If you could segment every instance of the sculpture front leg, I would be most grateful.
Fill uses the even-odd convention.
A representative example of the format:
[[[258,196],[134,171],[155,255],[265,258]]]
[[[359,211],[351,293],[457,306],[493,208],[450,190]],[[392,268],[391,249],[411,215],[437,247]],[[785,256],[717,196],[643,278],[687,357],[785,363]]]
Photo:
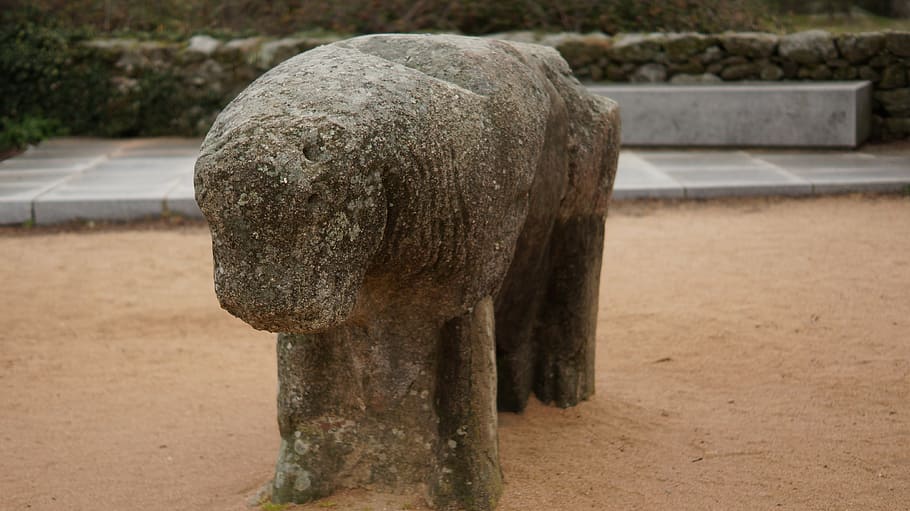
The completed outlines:
[[[324,333],[296,335],[282,334],[278,335],[278,417],[281,441],[271,500],[277,503],[301,503],[329,495],[338,488],[375,488],[396,493],[422,493],[420,489],[433,472],[438,444],[437,422],[433,402],[435,390],[435,331],[417,327],[406,338],[375,326],[347,326]]]
[[[501,492],[501,476],[498,457],[493,304],[488,296],[469,312],[440,325],[429,323],[417,325],[391,320],[364,326],[346,326],[322,334],[278,335],[279,394],[278,399],[279,425],[282,439],[272,492],[273,503],[304,502],[329,495],[338,488],[375,488],[398,493],[423,494],[437,509],[483,511],[492,510]]]
[[[439,509],[462,509],[474,511],[488,511],[494,509],[502,490],[502,479],[498,451],[494,306],[491,297],[485,297],[467,314],[449,321],[443,327],[440,346],[436,405],[439,416],[440,449],[438,453],[438,467],[431,489],[432,500]]]

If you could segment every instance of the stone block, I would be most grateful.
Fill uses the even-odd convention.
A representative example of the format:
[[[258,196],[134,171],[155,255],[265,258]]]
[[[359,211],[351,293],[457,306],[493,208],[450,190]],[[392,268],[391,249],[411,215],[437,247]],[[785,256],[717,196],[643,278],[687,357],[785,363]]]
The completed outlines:
[[[609,58],[622,62],[636,62],[640,63],[653,62],[661,55],[664,36],[660,34],[624,34],[616,37],[613,46],[608,50]]]
[[[627,85],[591,86],[592,90],[619,102],[623,125],[623,145],[657,146],[693,145],[698,146],[785,146],[854,147],[862,143],[868,135],[871,111],[870,86],[867,82],[826,82],[828,83],[726,84],[694,86],[658,85]],[[894,104],[899,102],[889,96],[887,100]]]
[[[197,35],[190,38],[188,42],[188,45],[185,51],[191,54],[197,54],[202,57],[209,57],[222,45],[221,41],[206,35]]]
[[[606,67],[605,74],[606,78],[610,81],[620,82],[624,82],[628,80],[630,73],[634,71],[634,68],[629,70],[627,66],[621,65],[615,65],[611,64]]]
[[[752,78],[756,78],[759,74],[759,68],[758,64],[752,63],[746,63],[744,64],[739,64],[726,67],[721,73],[721,77],[725,80],[733,81],[738,80],[743,80]]]
[[[671,62],[668,66],[668,72],[673,75],[680,74],[690,74],[695,75],[703,73],[705,71],[705,67],[698,58],[693,58],[684,62]]]
[[[778,49],[780,56],[801,64],[819,64],[839,57],[832,35],[828,32],[821,30],[811,30],[787,35],[780,38]]]
[[[868,64],[873,67],[882,68],[894,64],[898,62],[898,59],[899,58],[887,53],[880,53],[869,60]]]
[[[798,64],[789,60],[782,60],[778,62],[784,74],[784,78],[788,79],[792,79],[797,78],[800,69]]]
[[[741,56],[731,56],[718,61],[718,63],[724,66],[732,66],[748,64],[752,63],[751,59]]]
[[[865,62],[880,52],[884,46],[885,42],[884,34],[873,32],[866,33],[846,34],[837,37],[836,44],[842,57],[854,64]]]
[[[724,52],[717,46],[711,46],[701,53],[699,57],[700,61],[705,64],[710,64],[722,60],[724,57]]]
[[[672,77],[670,81],[671,84],[680,85],[709,84],[718,83],[722,83],[722,79],[713,74],[705,73],[703,74],[679,74]]]
[[[781,79],[784,74],[783,70],[779,67],[773,64],[767,63],[760,66],[759,76],[761,80],[770,81],[776,81]]]
[[[640,66],[630,77],[630,82],[645,83],[652,83],[665,82],[667,77],[667,72],[666,67],[661,64],[651,63]]]
[[[268,69],[287,59],[321,44],[323,41],[297,37],[288,37],[263,43],[257,54],[257,65],[262,69]]]
[[[910,57],[910,31],[890,31],[885,33],[885,47],[893,54],[900,57]]]
[[[903,66],[897,65],[892,65],[885,68],[882,72],[881,79],[877,86],[880,89],[893,89],[907,86],[907,71]]]
[[[881,80],[881,74],[873,68],[869,66],[861,66],[858,70],[858,75],[860,79],[872,82],[877,82]]]
[[[813,65],[809,65],[800,69],[797,76],[802,79],[818,81],[825,81],[831,79],[833,76],[833,71],[824,64],[817,64]]]
[[[910,88],[901,88],[892,90],[876,91],[873,96],[891,116],[898,117],[906,117],[910,116]]]
[[[832,71],[832,79],[842,81],[855,80],[858,76],[858,72],[856,68],[851,66],[841,67],[837,68]]]
[[[678,62],[686,61],[713,46],[717,43],[717,38],[696,33],[679,33],[677,34],[668,34],[663,42],[663,46],[669,59]]]
[[[770,57],[773,53],[778,44],[779,39],[777,35],[768,33],[748,32],[732,33],[723,33],[719,38],[720,43],[729,54],[752,58],[757,58]]]
[[[554,47],[561,53],[560,49],[563,44],[571,42],[576,42],[598,46],[607,47],[612,46],[612,38],[602,32],[596,31],[586,33],[570,32],[564,32],[542,35],[537,33],[531,32],[531,40],[521,41],[516,42],[523,42],[534,43]],[[489,37],[497,38],[494,34]]]
[[[612,39],[607,38],[602,35],[598,36],[582,36],[571,38],[567,37],[560,41],[554,46],[558,51],[574,70],[583,67],[598,63],[603,59],[608,58],[608,51],[612,44]]]

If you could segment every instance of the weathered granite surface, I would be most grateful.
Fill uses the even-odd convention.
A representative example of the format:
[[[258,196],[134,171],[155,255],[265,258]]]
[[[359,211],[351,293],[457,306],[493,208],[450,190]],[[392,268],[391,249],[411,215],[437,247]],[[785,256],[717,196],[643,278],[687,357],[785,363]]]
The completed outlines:
[[[588,94],[553,48],[457,36],[380,35],[357,38],[323,46],[287,60],[262,76],[225,108],[207,136],[195,169],[196,198],[212,229],[216,291],[223,307],[257,328],[278,332],[280,452],[272,496],[276,502],[300,502],[327,495],[339,487],[377,487],[399,491],[422,491],[439,509],[493,509],[502,489],[496,435],[496,409],[522,410],[532,389],[542,401],[568,407],[593,394],[595,329],[604,219],[615,173],[619,139],[618,111],[614,102]]]

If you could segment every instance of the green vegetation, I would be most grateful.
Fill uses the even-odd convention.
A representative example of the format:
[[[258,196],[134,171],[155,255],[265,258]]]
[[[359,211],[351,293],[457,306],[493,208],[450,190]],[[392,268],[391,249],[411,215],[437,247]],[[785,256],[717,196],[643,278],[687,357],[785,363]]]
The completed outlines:
[[[272,503],[269,499],[260,504],[262,511],[282,511],[288,508],[289,504],[278,504]]]
[[[610,33],[621,31],[690,30],[711,32],[762,28],[766,21],[767,5],[760,0],[397,0],[310,0],[306,2],[243,0],[162,0],[155,2],[140,0],[12,0],[13,12],[29,6],[43,18],[67,28],[117,35],[125,32],[155,34],[156,38],[204,33],[214,35],[251,33],[281,35],[316,29],[345,33],[452,30],[467,34],[481,34],[509,30],[583,31],[600,30]]]
[[[21,149],[30,144],[36,143],[46,138],[67,133],[57,120],[29,116],[19,120],[7,118],[0,118],[0,154],[4,154]]]
[[[97,126],[100,107],[109,93],[106,67],[99,60],[85,59],[85,49],[76,43],[83,37],[75,32],[67,33],[57,30],[55,26],[19,19],[12,19],[7,11],[0,26],[0,75],[6,78],[0,81],[0,118],[4,127],[0,139],[0,149],[18,147],[64,131],[82,132]]]
[[[187,119],[186,112],[193,108],[206,112],[222,107],[225,98],[205,93],[187,94],[183,78],[175,75],[174,66],[142,66],[141,61],[153,46],[162,62],[173,60],[176,55],[175,46],[160,42],[139,43],[147,46],[124,52],[124,47],[85,44],[89,39],[91,30],[67,27],[32,7],[0,13],[0,76],[4,77],[0,82],[0,154],[63,132],[109,136],[165,135],[195,135],[198,127],[174,124]],[[134,64],[125,57],[140,59]]]
[[[763,0],[777,14],[778,32],[794,32],[815,29],[825,30],[835,33],[893,30],[910,30],[910,0]]]
[[[834,33],[851,33],[889,30],[910,30],[910,19],[885,17],[859,11],[855,11],[847,15],[810,14],[779,16],[780,32],[794,32],[815,29],[825,30]]]
[[[427,31],[455,31],[467,34],[481,34],[512,30],[633,32],[674,31],[720,32],[727,30],[791,30],[819,28],[841,31],[869,30],[886,28],[905,29],[910,25],[910,0],[498,0],[309,0],[301,3],[284,0],[161,0],[154,2],[143,0],[9,0],[3,11],[40,25],[87,34],[157,40],[183,40],[194,34],[206,34],[221,38],[248,36],[255,34],[285,35],[309,31],[328,31],[334,33],[361,33]]]

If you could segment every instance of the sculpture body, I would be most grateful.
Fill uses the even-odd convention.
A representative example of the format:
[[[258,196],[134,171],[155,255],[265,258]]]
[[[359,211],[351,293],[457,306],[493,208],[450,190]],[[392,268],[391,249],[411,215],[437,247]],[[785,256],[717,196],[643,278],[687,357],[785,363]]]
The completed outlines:
[[[317,48],[284,62],[258,79],[222,112],[204,142],[195,175],[197,200],[212,228],[216,291],[223,307],[257,328],[278,332],[280,450],[272,500],[301,502],[330,494],[337,487],[373,487],[396,491],[422,491],[438,509],[493,509],[501,489],[496,432],[496,408],[520,412],[533,390],[542,401],[568,407],[593,394],[595,326],[604,219],[618,156],[619,118],[615,103],[587,93],[555,50],[537,46],[455,36],[382,35],[361,37]]]

